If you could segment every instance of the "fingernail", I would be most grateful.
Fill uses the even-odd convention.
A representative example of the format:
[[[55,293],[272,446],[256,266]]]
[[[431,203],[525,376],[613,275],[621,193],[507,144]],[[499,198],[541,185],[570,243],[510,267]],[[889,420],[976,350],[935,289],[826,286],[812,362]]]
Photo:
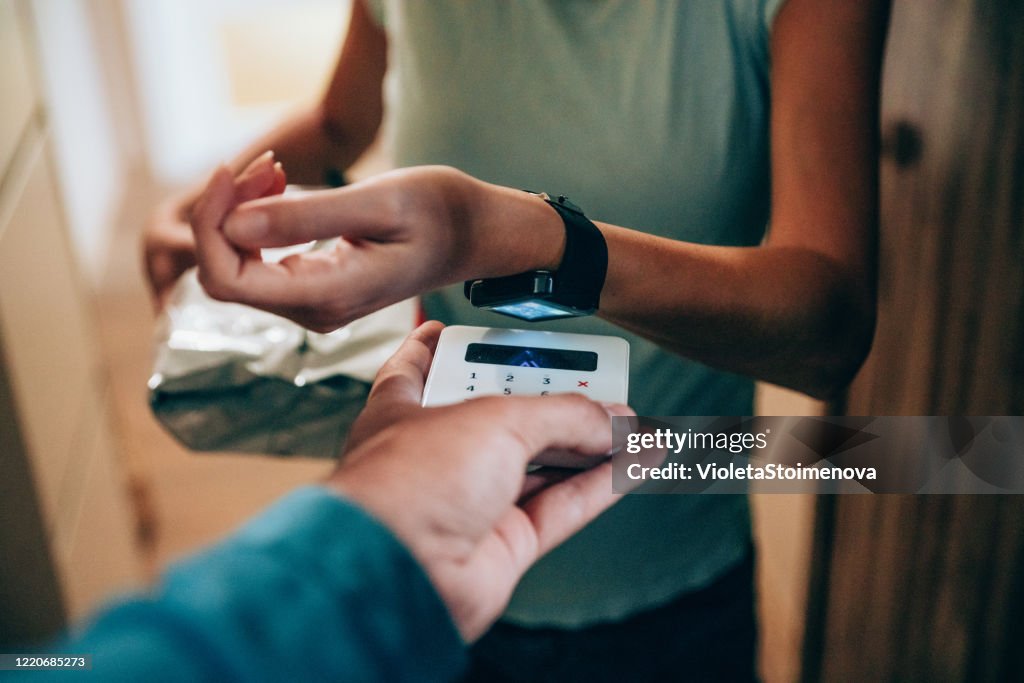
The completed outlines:
[[[230,215],[224,225],[225,234],[232,240],[242,242],[250,242],[265,237],[270,231],[269,217],[266,212],[254,209],[239,209]]]

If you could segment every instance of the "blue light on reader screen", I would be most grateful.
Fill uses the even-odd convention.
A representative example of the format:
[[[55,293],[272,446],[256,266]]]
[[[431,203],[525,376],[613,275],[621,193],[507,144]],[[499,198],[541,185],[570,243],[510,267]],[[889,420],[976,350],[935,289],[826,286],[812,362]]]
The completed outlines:
[[[474,342],[467,345],[465,360],[469,362],[527,368],[537,368],[591,372],[597,370],[598,360],[598,353],[589,350],[528,347],[481,343]]]
[[[534,351],[530,349],[525,348],[520,351],[518,355],[510,359],[508,364],[520,367],[530,367],[537,368],[542,367],[534,357]]]

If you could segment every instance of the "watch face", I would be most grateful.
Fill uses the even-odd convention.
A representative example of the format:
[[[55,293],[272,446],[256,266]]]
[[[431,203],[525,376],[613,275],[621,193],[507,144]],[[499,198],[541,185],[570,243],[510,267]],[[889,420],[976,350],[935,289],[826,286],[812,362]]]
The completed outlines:
[[[474,306],[526,321],[533,322],[590,315],[595,312],[596,307],[584,308],[557,300],[553,275],[548,271],[532,271],[516,275],[497,278],[478,280],[467,283],[465,289],[466,295]]]
[[[537,299],[531,299],[511,303],[496,305],[488,307],[492,311],[527,321],[539,321],[560,318],[575,317],[580,313],[558,306],[546,301]]]

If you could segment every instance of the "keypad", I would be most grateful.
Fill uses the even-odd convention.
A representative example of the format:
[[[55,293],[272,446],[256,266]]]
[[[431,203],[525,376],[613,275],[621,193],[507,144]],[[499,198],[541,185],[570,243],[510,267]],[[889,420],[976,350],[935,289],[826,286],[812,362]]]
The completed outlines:
[[[511,371],[502,370],[496,373],[489,368],[467,372],[464,392],[467,399],[483,393],[506,395],[528,395],[545,396],[560,393],[580,393],[587,394],[591,387],[592,378],[585,377],[582,373],[537,371],[525,368]]]

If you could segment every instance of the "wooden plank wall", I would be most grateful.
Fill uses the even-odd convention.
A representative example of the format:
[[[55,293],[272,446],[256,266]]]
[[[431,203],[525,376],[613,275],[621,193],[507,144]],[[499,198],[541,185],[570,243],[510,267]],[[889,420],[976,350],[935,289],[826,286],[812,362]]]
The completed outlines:
[[[1024,415],[1024,4],[1018,0],[897,0],[894,4],[883,87],[882,233],[880,247],[880,319],[873,352],[850,392],[845,412],[855,415]],[[1024,496],[881,496],[821,497],[816,538],[817,585],[812,584],[803,676],[806,681],[1024,681]]]

